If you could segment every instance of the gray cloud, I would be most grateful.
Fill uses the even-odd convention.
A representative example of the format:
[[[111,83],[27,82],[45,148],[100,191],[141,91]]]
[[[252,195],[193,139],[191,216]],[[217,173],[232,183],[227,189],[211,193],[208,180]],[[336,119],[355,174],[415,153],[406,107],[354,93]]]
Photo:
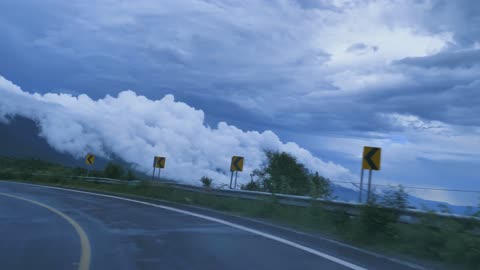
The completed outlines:
[[[345,50],[348,52],[359,54],[365,54],[370,52],[374,53],[379,50],[377,46],[371,46],[364,43],[356,43],[354,44],[353,44]]]
[[[480,28],[475,26],[480,25],[480,2],[473,0],[460,0],[456,1],[442,0],[432,1],[432,8],[430,13],[423,17],[418,18],[422,20],[422,24],[435,31],[453,31],[456,44],[452,44],[452,46],[457,47],[470,46],[479,42],[480,32]]]
[[[402,64],[411,66],[415,66],[425,68],[446,68],[455,69],[462,68],[469,69],[480,65],[480,49],[473,50],[468,50],[456,52],[447,52],[425,57],[410,57],[400,60],[395,63]]]
[[[433,6],[419,0],[404,4],[380,1],[376,3],[353,1],[349,4],[339,4],[332,1],[289,1],[273,3],[258,1],[253,6],[236,2],[198,1],[159,4],[153,1],[125,2],[108,1],[68,3],[61,1],[51,1],[41,5],[25,0],[24,5],[13,3],[2,3],[2,10],[11,10],[10,14],[29,16],[30,21],[20,20],[21,16],[2,16],[0,25],[8,37],[0,49],[0,55],[8,60],[0,64],[1,73],[32,90],[53,89],[63,90],[90,91],[92,96],[98,97],[127,88],[142,89],[147,95],[159,97],[172,89],[187,97],[200,93],[219,102],[232,102],[266,119],[282,119],[280,127],[286,128],[296,122],[301,127],[341,132],[389,129],[388,123],[377,122],[377,110],[419,114],[422,110],[422,94],[445,91],[458,85],[468,85],[477,72],[472,68],[479,53],[475,50],[456,52],[441,52],[432,56],[408,56],[409,52],[388,52],[392,45],[378,57],[393,60],[395,64],[380,66],[366,59],[356,64],[359,58],[351,57],[351,66],[335,66],[343,56],[334,50],[349,37],[342,27],[352,27],[348,16],[368,12],[368,6],[373,5],[384,13],[372,15],[371,19],[385,22],[389,29],[374,31],[368,21],[357,22],[365,31],[365,36],[355,42],[345,42],[343,51],[359,57],[368,53],[379,53],[382,40],[372,41],[380,36],[381,31],[390,31],[391,38],[412,28],[417,29],[409,37],[414,43],[417,35],[428,37],[446,31],[452,32],[455,43],[463,44],[464,24],[475,21],[475,3],[466,1],[451,4],[447,1],[433,1]],[[379,70],[404,76],[404,81],[385,86],[382,82],[390,79],[375,79]],[[439,69],[448,67],[457,69],[445,79],[435,80],[433,77],[444,73],[430,70],[425,77],[422,68]],[[337,84],[348,82],[359,91],[350,93]],[[466,15],[453,21],[447,12],[455,12]],[[369,120],[373,125],[358,124],[357,118]],[[429,118],[441,117],[433,113],[423,112],[422,116]],[[352,70],[351,74],[336,79],[345,69]],[[471,74],[470,78],[461,77],[466,68]],[[437,22],[438,27],[434,27],[422,18]],[[338,42],[337,46],[328,46],[329,39]],[[35,13],[31,13],[32,8],[23,8],[27,5],[34,5]],[[339,29],[337,33],[329,32],[328,28]],[[435,13],[439,15],[437,20],[430,20]],[[315,124],[319,119],[326,121],[321,125]],[[446,114],[440,119],[449,122]],[[372,109],[371,102],[380,103]],[[13,54],[15,47],[22,49]],[[339,93],[324,95],[328,92]]]

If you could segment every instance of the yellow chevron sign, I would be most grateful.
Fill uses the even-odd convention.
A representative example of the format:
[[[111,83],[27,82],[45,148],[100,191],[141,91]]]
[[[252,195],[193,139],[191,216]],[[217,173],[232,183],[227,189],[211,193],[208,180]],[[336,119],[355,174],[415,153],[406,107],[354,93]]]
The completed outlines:
[[[165,164],[166,158],[164,157],[155,156],[153,166],[155,168],[165,168]]]
[[[382,148],[365,146],[364,148],[363,155],[362,167],[363,169],[372,170],[380,170],[381,162],[381,149]]]
[[[86,155],[85,159],[85,163],[88,165],[93,165],[95,161],[95,157],[94,155],[89,153],[89,154]]]
[[[234,156],[232,157],[231,166],[231,171],[243,171],[244,157],[238,156]]]

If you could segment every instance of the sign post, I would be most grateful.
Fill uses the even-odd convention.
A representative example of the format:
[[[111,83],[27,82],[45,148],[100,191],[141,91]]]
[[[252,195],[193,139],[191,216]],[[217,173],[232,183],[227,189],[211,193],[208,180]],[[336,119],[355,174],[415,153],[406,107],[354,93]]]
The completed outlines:
[[[87,177],[89,176],[90,168],[91,167],[88,167],[89,166],[94,164],[95,160],[95,155],[88,153],[85,158],[85,162],[87,166],[87,172]]]
[[[230,165],[231,176],[229,188],[232,189],[232,184],[234,172],[235,172],[235,180],[234,184],[233,189],[236,189],[237,184],[238,172],[239,171],[243,171],[244,157],[238,156],[233,156],[231,162],[231,167]]]
[[[363,202],[362,201],[363,184],[364,170],[362,165],[361,171],[360,184],[359,199],[359,203]]]
[[[372,171],[370,168],[369,173],[368,186],[367,199],[367,203],[371,203],[371,181],[372,175]]]
[[[153,168],[152,181],[156,180],[155,179],[155,169],[158,168],[158,178],[160,181],[160,175],[161,169],[165,168],[165,164],[166,158],[164,157],[156,156],[154,157]]]
[[[236,189],[237,184],[238,172],[237,170],[235,173],[235,180],[234,185],[234,189]]]
[[[359,203],[362,203],[363,181],[364,171],[365,169],[369,170],[368,188],[367,195],[367,203],[371,203],[371,188],[372,170],[380,170],[381,160],[381,148],[365,146],[363,151],[362,166],[360,182],[360,186]]]

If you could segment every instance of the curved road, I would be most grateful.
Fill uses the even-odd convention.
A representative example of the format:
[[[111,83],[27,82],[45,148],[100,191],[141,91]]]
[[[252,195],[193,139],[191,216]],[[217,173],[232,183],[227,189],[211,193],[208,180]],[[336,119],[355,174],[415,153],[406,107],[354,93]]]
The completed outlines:
[[[105,195],[10,182],[0,181],[0,269],[117,269],[243,269],[390,269],[417,269],[407,264],[372,254],[327,240],[250,220],[201,209],[162,202],[142,202]]]

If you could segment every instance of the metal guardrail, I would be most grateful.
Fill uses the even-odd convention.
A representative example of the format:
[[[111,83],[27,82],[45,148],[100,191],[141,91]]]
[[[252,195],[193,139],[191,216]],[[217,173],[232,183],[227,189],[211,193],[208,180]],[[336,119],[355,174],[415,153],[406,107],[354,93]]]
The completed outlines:
[[[96,177],[81,176],[67,175],[61,175],[45,174],[33,173],[29,175],[36,176],[45,176],[66,178],[73,179],[82,179],[89,182],[99,183],[114,184],[124,184],[135,185],[141,182],[140,180],[124,180],[108,178]]]
[[[190,185],[175,183],[163,183],[165,184],[179,189],[196,192],[200,192],[214,195],[255,200],[272,200],[272,197],[275,197],[276,201],[281,204],[301,206],[306,207],[310,206],[315,202],[322,203],[325,209],[333,211],[342,211],[351,216],[357,216],[360,214],[361,208],[364,204],[353,202],[347,202],[335,200],[328,200],[320,198],[314,198],[307,196],[303,196],[283,194],[276,194],[265,192],[241,190],[220,189],[212,188],[208,188]],[[480,220],[478,217],[445,213],[431,212],[415,209],[399,209],[389,208],[400,212],[400,218],[402,222],[413,223],[420,217],[426,214],[434,214],[440,217],[459,219],[473,219]],[[388,207],[380,207],[384,209]]]
[[[151,184],[159,186],[166,186],[187,191],[203,193],[218,196],[229,197],[250,200],[268,201],[274,200],[278,203],[286,205],[292,205],[304,207],[310,206],[315,202],[321,203],[326,210],[335,211],[341,211],[350,216],[356,216],[360,215],[362,204],[354,202],[347,202],[335,200],[327,200],[320,198],[314,198],[307,196],[303,196],[263,192],[258,191],[238,190],[216,188],[212,188],[183,184],[171,181],[149,181]],[[415,209],[394,209],[400,212],[400,221],[407,223],[416,223],[419,218],[428,214],[433,214],[440,217],[464,220],[472,219],[476,220],[480,220],[478,217],[436,212],[431,212]],[[123,180],[108,178],[93,177],[66,175],[58,175],[33,173],[32,176],[52,176],[73,179],[82,179],[89,182],[112,184],[119,184],[138,185],[143,180]]]

